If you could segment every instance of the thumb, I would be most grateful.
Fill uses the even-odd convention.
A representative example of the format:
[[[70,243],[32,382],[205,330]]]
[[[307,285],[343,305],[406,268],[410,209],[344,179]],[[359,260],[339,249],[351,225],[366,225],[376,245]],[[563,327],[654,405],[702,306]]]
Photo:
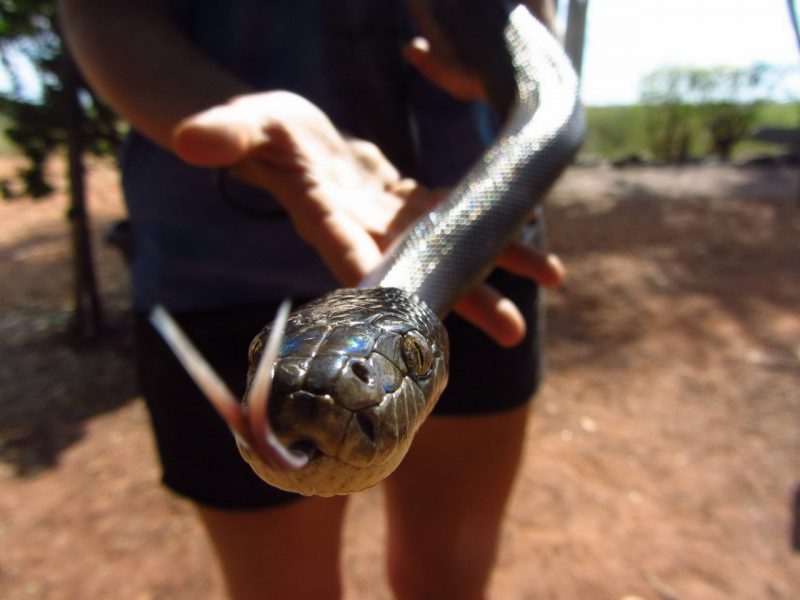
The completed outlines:
[[[223,105],[214,107],[186,118],[177,125],[172,140],[172,149],[181,159],[192,165],[202,167],[223,167],[237,164],[246,157],[254,146],[263,142],[264,133],[235,105]]]

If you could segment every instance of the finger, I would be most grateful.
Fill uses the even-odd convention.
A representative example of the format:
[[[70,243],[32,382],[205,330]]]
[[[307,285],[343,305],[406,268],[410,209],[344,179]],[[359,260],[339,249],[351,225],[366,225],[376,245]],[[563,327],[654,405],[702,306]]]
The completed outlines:
[[[363,226],[355,222],[345,211],[332,211],[329,204],[317,196],[319,189],[309,189],[303,179],[288,176],[285,170],[272,167],[254,159],[244,161],[231,170],[232,174],[250,183],[271,191],[279,200],[291,218],[295,230],[301,238],[311,245],[337,280],[344,285],[355,285],[379,263],[382,253],[376,241]],[[298,198],[304,198],[301,202],[293,201]]]
[[[375,144],[364,140],[356,139],[349,139],[348,143],[353,155],[361,166],[369,173],[379,178],[385,186],[391,186],[400,180],[400,175],[398,171]]]
[[[302,224],[295,223],[298,233],[316,249],[323,261],[338,281],[347,286],[352,286],[358,283],[378,265],[382,257],[382,253],[375,240],[362,226],[343,213],[331,213],[319,227],[309,227],[303,231]]]
[[[482,284],[457,302],[453,309],[462,317],[483,331],[497,342],[501,347],[513,347],[522,341],[526,331],[526,327],[524,318],[514,303],[487,284]]]
[[[444,60],[432,51],[429,42],[423,38],[416,38],[406,45],[403,52],[405,59],[425,78],[457,99],[467,101],[485,99],[486,93],[479,79],[454,63]]]
[[[187,118],[178,125],[173,136],[173,149],[180,158],[190,164],[202,167],[212,167],[229,166],[237,163],[250,152],[253,147],[266,143],[266,134],[240,105],[232,104],[212,108]]]
[[[402,200],[400,207],[395,213],[391,220],[379,235],[373,234],[380,247],[385,250],[404,232],[412,225],[417,222],[422,215],[426,215],[432,208],[438,204],[445,192],[440,189],[431,190],[411,179],[405,178],[388,187],[387,193]]]
[[[560,259],[554,254],[541,252],[519,241],[515,241],[503,252],[497,262],[498,266],[516,275],[533,280],[540,285],[547,288],[553,288],[562,284],[565,277],[565,268]]]

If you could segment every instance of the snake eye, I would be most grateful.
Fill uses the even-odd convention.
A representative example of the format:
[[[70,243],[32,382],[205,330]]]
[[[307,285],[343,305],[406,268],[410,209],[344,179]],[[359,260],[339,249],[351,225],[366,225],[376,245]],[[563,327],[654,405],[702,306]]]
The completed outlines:
[[[422,335],[415,331],[409,331],[403,338],[403,354],[409,373],[419,376],[423,376],[428,374],[431,368],[433,360],[433,353],[428,343]]]

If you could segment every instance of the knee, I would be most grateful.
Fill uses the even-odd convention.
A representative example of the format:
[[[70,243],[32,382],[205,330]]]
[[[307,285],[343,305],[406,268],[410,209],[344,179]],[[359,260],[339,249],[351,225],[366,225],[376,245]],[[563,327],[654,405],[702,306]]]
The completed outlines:
[[[432,556],[416,548],[410,552],[390,549],[387,567],[389,583],[397,600],[420,600],[448,598],[457,598],[461,600],[483,600],[494,559],[494,549],[484,548],[482,552],[453,552],[447,555]]]

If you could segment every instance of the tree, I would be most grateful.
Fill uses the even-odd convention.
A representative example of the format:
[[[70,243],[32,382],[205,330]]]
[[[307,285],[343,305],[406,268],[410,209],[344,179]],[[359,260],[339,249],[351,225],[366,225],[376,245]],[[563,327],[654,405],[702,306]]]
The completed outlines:
[[[746,68],[720,67],[711,69],[689,68],[668,68],[657,71],[644,78],[641,85],[641,101],[647,108],[646,117],[651,148],[657,158],[674,161],[686,160],[692,147],[697,145],[699,134],[705,135],[710,141],[710,150],[722,160],[729,160],[734,146],[748,134],[754,123],[761,103],[760,98],[774,70],[762,63]]]
[[[641,102],[644,107],[644,118],[649,148],[656,160],[670,162],[685,162],[688,158],[695,122],[695,116],[692,107],[685,102],[686,72],[678,68],[666,68],[647,75],[641,82]]]
[[[28,159],[28,164],[20,173],[23,194],[35,198],[46,196],[53,190],[44,177],[44,165],[49,156],[59,148],[67,148],[71,206],[68,215],[72,233],[75,280],[75,307],[73,317],[73,331],[78,339],[94,338],[103,328],[102,312],[94,270],[85,201],[83,156],[85,151],[101,154],[116,148],[120,138],[117,118],[98,100],[82,80],[62,41],[58,27],[55,0],[1,0],[0,5],[0,62],[11,75],[12,91],[0,95],[0,110],[11,120],[5,134]],[[39,98],[25,98],[17,69],[21,61],[28,61],[36,69],[42,89]],[[14,188],[5,181],[1,190],[9,192]]]
[[[699,120],[710,137],[711,151],[724,161],[729,160],[734,146],[748,134],[756,120],[761,101],[757,99],[758,88],[764,80],[770,67],[758,64],[748,68],[720,68],[692,71],[690,81],[691,93],[690,100],[698,106]]]
[[[9,121],[5,134],[28,160],[28,166],[21,172],[22,194],[35,198],[46,196],[52,189],[43,174],[44,163],[55,150],[65,147],[73,97],[77,94],[81,105],[81,131],[88,151],[97,154],[108,153],[116,148],[120,139],[118,121],[114,113],[105,106],[84,83],[76,71],[60,37],[54,0],[1,0],[0,5],[0,62],[10,77],[13,89],[0,95],[0,109]],[[34,68],[41,84],[41,92],[35,99],[26,95],[19,72],[22,65],[26,62]]]

